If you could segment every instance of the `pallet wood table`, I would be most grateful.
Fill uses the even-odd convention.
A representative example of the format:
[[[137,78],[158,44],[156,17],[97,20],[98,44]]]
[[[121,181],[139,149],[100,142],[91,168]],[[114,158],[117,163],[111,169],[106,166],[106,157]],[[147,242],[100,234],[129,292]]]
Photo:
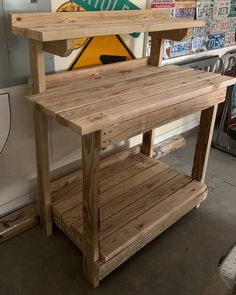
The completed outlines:
[[[234,78],[173,65],[161,67],[163,38],[180,40],[187,34],[187,28],[204,25],[203,21],[194,21],[168,18],[156,10],[139,11],[56,14],[52,13],[34,14],[12,14],[12,29],[13,33],[29,38],[31,66],[31,86],[33,95],[27,98],[34,104],[39,191],[39,203],[41,223],[49,236],[52,232],[52,220],[56,223],[75,244],[83,251],[84,263],[84,274],[95,288],[104,277],[193,208],[199,205],[207,197],[207,188],[204,182],[217,105],[224,100],[227,86],[236,83]],[[48,48],[57,55],[58,48],[63,48],[74,38],[118,34],[129,34],[135,31],[150,32],[153,40],[150,59],[142,59],[72,72],[63,73],[46,76],[43,52]],[[201,110],[201,119],[192,175],[188,176],[152,158],[153,128]],[[50,176],[48,150],[48,132],[47,121],[48,117],[75,131],[82,139],[82,169],[50,183]],[[142,145],[129,149],[100,161],[100,150],[113,144],[141,133],[144,133]]]

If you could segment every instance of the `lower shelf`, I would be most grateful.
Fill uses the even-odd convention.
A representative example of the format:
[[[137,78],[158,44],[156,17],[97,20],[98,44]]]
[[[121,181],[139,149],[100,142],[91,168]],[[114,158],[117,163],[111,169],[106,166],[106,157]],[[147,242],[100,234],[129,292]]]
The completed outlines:
[[[154,159],[149,158],[142,154],[133,152],[129,156],[125,153],[114,156],[101,161],[100,170],[100,198],[99,202],[100,226],[99,234],[100,244],[100,263],[101,271],[100,278],[104,277],[110,268],[102,268],[101,265],[105,265],[116,260],[115,265],[122,264],[122,256],[124,261],[133,254],[206,198],[207,193],[207,189],[205,185],[197,181]],[[53,204],[52,207],[54,221],[75,243],[82,250],[83,221],[82,210],[82,177],[81,170],[54,182],[51,187]]]

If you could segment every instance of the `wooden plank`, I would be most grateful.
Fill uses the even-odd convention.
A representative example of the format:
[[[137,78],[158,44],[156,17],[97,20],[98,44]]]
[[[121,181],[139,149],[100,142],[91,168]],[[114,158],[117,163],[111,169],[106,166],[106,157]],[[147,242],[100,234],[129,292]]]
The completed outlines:
[[[45,65],[43,47],[43,43],[36,41],[29,40],[29,52],[30,56],[31,72],[31,78],[32,82],[31,87],[32,87],[31,92],[34,94],[38,93],[42,93],[46,91],[46,86],[45,69]]]
[[[57,55],[61,57],[66,57],[70,55],[73,51],[74,50],[79,48],[77,47],[76,47],[73,39],[69,39],[71,40],[64,40],[45,42],[44,45],[44,51],[48,52],[52,54]],[[187,35],[188,31],[188,29],[183,29],[179,30],[175,30],[169,31],[159,32],[159,37],[162,39],[166,39],[171,40],[180,41]]]
[[[218,105],[215,105],[201,112],[201,116],[198,134],[198,137],[196,146],[194,159],[192,171],[192,177],[197,180],[203,183],[204,183],[208,161],[211,144],[213,132],[214,130],[215,121]]]
[[[163,170],[167,168],[167,165],[163,163],[157,162],[156,160],[152,159],[155,163],[155,165],[151,166],[147,171],[146,169],[124,181],[119,184],[100,194],[100,198],[99,203],[100,207],[104,206],[105,204],[110,202],[131,189],[134,189],[138,184],[143,182],[150,178],[150,173],[159,173],[160,170]]]
[[[139,235],[138,239],[133,243],[132,243],[122,251],[107,262],[103,262],[101,261],[96,264],[99,269],[99,277],[101,281],[104,278],[115,269],[138,251],[173,224],[179,219],[186,214],[192,209],[199,203],[203,201],[207,195],[206,191],[193,198],[189,199],[188,201],[180,202],[174,209],[170,208],[171,213],[170,214],[166,212],[166,216],[159,219],[153,226],[153,227],[146,231],[144,235]]]
[[[65,227],[62,227],[61,223],[58,223],[56,219],[54,219],[54,221],[59,228],[68,236],[81,251],[83,251],[82,234],[77,233],[79,232],[74,233],[73,228],[70,230]]]
[[[169,179],[157,188],[150,191],[150,189],[146,191],[146,193],[139,199],[135,202],[124,208],[122,210],[111,216],[107,219],[101,222],[100,227],[99,235],[101,246],[103,248],[103,240],[107,240],[110,236],[117,231],[121,230],[125,225],[129,223],[140,215],[147,211],[164,200],[169,196],[183,187],[187,184],[191,182],[191,178],[185,175],[177,175],[175,178]],[[109,257],[104,259],[110,259]]]
[[[141,154],[133,156],[130,160],[129,158],[125,160],[120,162],[121,166],[126,166],[123,171],[119,172],[119,166],[117,170],[117,164],[113,170],[113,166],[108,168],[110,169],[106,171],[111,174],[109,178],[107,174],[101,175],[105,171],[101,169],[100,176],[100,198],[102,199],[105,192],[110,189],[114,188],[118,188],[122,185],[122,181],[127,178],[139,174],[146,170],[146,175],[140,177],[135,179],[137,183],[144,181],[166,169],[167,169],[167,165],[160,163],[153,159],[148,158]],[[67,197],[61,201],[57,202],[53,207],[53,217],[57,224],[64,230],[71,233],[72,230],[77,231],[80,236],[82,235],[82,227],[83,221],[81,221],[82,211],[82,197],[81,193],[75,193],[71,196]],[[104,212],[100,211],[100,219],[103,218],[103,213]],[[123,172],[126,176],[126,178],[122,177],[122,180],[121,178]],[[108,177],[109,187],[106,181]],[[131,183],[135,182],[131,178]],[[125,165],[125,161],[129,164]],[[126,186],[128,192],[129,187]],[[108,195],[112,196],[108,191]],[[150,189],[151,186],[147,184]],[[137,166],[140,164],[142,166]],[[133,171],[131,172],[131,167]],[[64,194],[67,196],[67,193]],[[106,212],[106,206],[105,209]]]
[[[180,74],[183,80],[190,75],[190,71],[192,74],[200,75],[200,72],[194,73],[194,70],[186,67],[179,68],[177,67],[167,66],[160,70],[156,68],[147,67],[139,68],[139,71],[132,71],[121,74],[120,73],[94,81],[83,81],[79,82],[75,85],[70,84],[69,89],[60,87],[51,93],[48,92],[44,95],[29,97],[30,101],[32,99],[36,102],[49,110],[49,115],[56,114],[65,111],[69,111],[78,108],[90,105],[90,107],[96,107],[92,104],[101,103],[105,106],[112,98],[119,97],[119,95],[131,93],[160,84],[167,83],[166,75],[169,77],[169,82],[180,78]],[[115,104],[110,102],[109,106],[113,106]],[[93,88],[91,87],[91,83],[93,83]]]
[[[101,194],[118,185],[121,184],[128,179],[137,175],[151,167],[157,164],[156,163],[155,161],[149,161],[146,159],[141,155],[137,155],[138,159],[137,163],[130,161],[130,162],[127,167],[123,167],[127,169],[122,169],[122,171],[118,171],[117,173],[113,173],[113,176],[112,174],[101,182],[100,192]]]
[[[82,79],[93,78],[97,78],[97,79],[105,75],[111,75],[114,73],[119,72],[123,72],[123,74],[128,70],[133,70],[132,71],[136,68],[141,67],[147,65],[147,58],[139,58],[137,59],[123,62],[119,62],[111,64],[109,64],[101,66],[96,66],[89,68],[82,69],[70,71],[56,73],[54,74],[46,75],[46,85],[48,90],[49,90],[56,87],[60,87],[64,85],[67,86],[68,82],[79,81]]]
[[[180,73],[173,75],[166,73],[169,77],[169,82],[164,75],[158,79],[158,75],[154,74],[143,78],[130,80],[128,79],[124,81],[113,84],[96,87],[85,90],[79,90],[81,95],[79,98],[76,93],[62,95],[59,102],[55,102],[58,100],[58,96],[49,100],[46,99],[42,102],[36,102],[44,107],[40,107],[42,112],[53,118],[57,118],[57,116],[67,116],[71,120],[81,117],[90,115],[96,112],[114,108],[114,107],[143,98],[145,89],[146,90],[152,93],[158,94],[166,91],[167,84],[172,83],[170,89],[172,89],[181,87],[182,83],[191,84],[196,82],[194,79],[195,75],[198,79],[198,82],[205,80],[209,77],[204,73],[193,73],[187,71],[186,73],[182,73],[182,77],[179,78]],[[194,75],[192,79],[190,74]]]
[[[203,21],[195,21],[183,19],[161,18],[159,17],[160,13],[147,10],[143,10],[142,12],[138,11],[126,12],[122,11],[119,16],[115,11],[98,12],[100,14],[94,14],[94,12],[84,12],[82,19],[79,13],[72,16],[58,15],[50,13],[41,15],[31,14],[27,16],[24,14],[11,14],[12,32],[15,34],[29,38],[44,42],[77,38],[121,34],[129,34],[135,31],[144,32],[162,31],[204,26],[205,22]]]
[[[225,89],[219,89],[221,90],[214,91],[205,95],[194,97],[194,98],[178,104],[159,110],[150,113],[136,118],[131,120],[125,121],[117,125],[111,126],[103,129],[101,133],[102,137],[101,141],[102,149],[108,146],[137,135],[149,130],[171,122],[196,112],[200,111],[225,100]]]
[[[82,204],[80,204],[69,210],[62,215],[62,227],[64,227],[68,229],[71,229],[72,224],[80,219],[84,220],[83,219],[83,208]]]
[[[148,66],[144,66],[132,69],[122,70],[115,72],[112,74],[101,76],[96,76],[91,78],[76,80],[66,84],[65,86],[61,86],[47,91],[47,93],[30,96],[28,98],[31,102],[36,102],[44,106],[49,106],[64,103],[65,105],[72,100],[72,101],[77,100],[77,107],[81,105],[81,101],[83,102],[85,97],[87,100],[87,104],[88,104],[105,99],[107,100],[107,94],[111,95],[110,91],[114,91],[123,90],[132,90],[132,87],[136,86],[140,80],[145,79],[147,83],[151,79],[152,83],[156,75],[156,81],[158,81],[157,77],[163,80],[165,75],[171,76],[175,74],[179,74],[189,72],[197,72],[191,68],[169,65],[168,65],[160,69],[158,68],[153,68]],[[92,89],[101,94],[101,96],[94,101],[90,97],[95,97],[94,92],[92,92]],[[133,85],[127,89],[128,79],[130,83],[136,83]],[[92,82],[93,87],[90,86]]]
[[[155,131],[153,130],[149,130],[149,131],[144,133],[143,136],[141,150],[141,152],[149,156],[149,157],[153,157],[154,153],[154,151],[153,147],[154,143]]]
[[[157,33],[159,32],[152,32],[154,33],[150,33],[152,45],[151,46],[151,51],[149,61],[148,60],[149,65],[154,66],[161,66],[162,64],[163,57],[164,43],[164,39]]]
[[[74,46],[74,40],[60,40],[62,41],[57,41],[45,42],[43,46],[44,46],[44,51],[45,51],[52,54],[57,55],[61,57],[66,57],[70,55],[73,51],[74,49],[78,49],[78,48]]]
[[[149,65],[161,67],[162,65],[164,49],[164,37],[156,32],[150,34],[151,36],[151,51],[150,56],[148,61]],[[153,130],[148,130],[147,132],[143,133],[143,137],[142,141],[141,152],[151,157],[153,157],[154,153],[153,146],[154,144],[155,130],[151,129]]]
[[[100,187],[100,193],[103,193],[118,184],[125,180],[129,177],[133,176],[157,163],[153,161],[149,161],[146,159],[137,155],[137,156],[130,157],[111,166],[101,169],[99,177]],[[82,203],[82,177],[77,181],[72,183],[59,190],[56,194],[53,195],[53,208],[52,206],[53,213],[53,217],[60,221],[63,214],[78,205]]]
[[[12,213],[0,218],[0,243],[5,241],[21,233],[38,224],[38,216],[36,203],[31,204],[33,205],[29,205]]]
[[[83,183],[83,263],[84,273],[89,282],[95,287],[98,286],[99,282],[98,273],[95,272],[95,267],[94,263],[99,260],[99,214],[98,210],[99,198],[99,184],[98,180],[99,174],[100,146],[101,140],[100,136],[100,132],[95,132],[82,137],[82,155]]]
[[[162,223],[168,222],[172,215],[177,213],[180,208],[183,208],[190,202],[205,191],[206,187],[198,182],[192,181],[181,189],[175,192],[158,204],[142,214],[119,230],[115,232],[107,238],[102,241],[101,246],[101,255],[105,261],[110,259],[132,244],[132,248],[140,249],[140,239],[143,244],[143,236],[149,241],[148,235],[151,234],[152,235],[152,239],[158,235],[161,228],[167,228]],[[179,219],[180,216],[175,220]],[[182,213],[180,215],[183,216]]]
[[[173,169],[169,169],[162,166],[163,165],[159,165],[153,169],[148,169],[145,175],[147,180],[145,182],[145,178],[141,179],[140,183],[137,182],[136,187],[132,188],[106,204],[100,208],[100,219],[103,221],[108,218],[112,216],[123,209],[128,207],[131,204],[135,202],[152,190],[156,189],[158,187],[178,175],[178,172]]]
[[[159,37],[156,39],[166,39],[176,41],[180,41],[185,37],[187,36],[188,32],[188,28],[183,29],[169,30],[168,31],[158,32],[158,37],[155,33],[150,33],[153,34],[153,38]],[[162,63],[162,60],[159,62]]]
[[[48,13],[43,12],[39,13],[13,13],[9,16],[11,16],[11,24],[19,27],[30,26],[39,26],[43,23],[47,23],[49,25],[57,23],[61,24],[62,23],[68,23],[70,24],[74,22],[81,21],[85,21],[87,22],[92,20],[96,22],[102,18],[104,18],[104,12],[95,11],[97,12],[88,12],[81,14],[81,12],[75,12],[72,14],[63,14],[59,15],[56,12]],[[128,10],[118,11],[106,11],[105,15],[107,19],[112,19],[115,17],[119,17],[119,19],[125,19],[135,17],[135,19],[163,17],[169,17],[169,9],[157,10],[153,10],[147,9],[149,10],[132,10],[126,11]]]
[[[149,88],[137,93],[140,99],[136,100],[133,102],[127,103],[114,108],[105,110],[102,112],[96,112],[88,116],[81,117],[76,119],[71,119],[70,116],[64,115],[58,115],[58,121],[75,131],[81,134],[86,134],[92,131],[100,130],[108,126],[141,116],[147,113],[179,103],[198,95],[200,96],[225,87],[232,83],[232,79],[223,75],[222,77],[217,77],[185,86],[184,89],[184,94],[182,87],[172,90],[166,91],[165,95],[161,94],[152,94],[159,90],[161,86]]]
[[[119,152],[109,156],[105,158],[100,161],[100,169],[104,169],[107,167],[114,165],[119,165],[120,162],[126,159],[131,156],[138,154],[140,151],[140,145],[137,145],[133,147]],[[82,170],[78,170],[71,173],[63,177],[56,180],[52,181],[50,185],[50,189],[52,193],[62,189],[67,186],[76,181],[78,181],[82,179]],[[53,195],[53,203],[57,202],[56,201]]]
[[[167,155],[168,154],[173,152],[178,149],[185,147],[186,143],[185,138],[181,135],[176,135],[166,140],[161,142],[154,146],[154,155],[155,159],[159,159]]]
[[[77,118],[91,115],[95,112],[102,111],[110,109],[111,113],[115,107],[141,99],[146,96],[163,93],[169,90],[169,91],[176,88],[182,88],[184,83],[185,86],[216,77],[220,77],[217,73],[209,77],[209,74],[205,72],[195,71],[182,71],[184,68],[179,71],[166,71],[159,75],[156,73],[146,77],[135,78],[130,80],[128,79],[119,83],[107,85],[100,87],[86,90],[84,96],[75,98],[74,91],[71,96],[74,97],[70,100],[69,94],[65,93],[63,97],[65,101],[61,103],[53,103],[53,99],[51,96],[49,101],[46,97],[46,113],[53,117],[59,116],[64,117],[68,116],[69,120],[77,119]],[[45,100],[43,103],[39,102],[39,104],[45,105]],[[82,96],[84,91],[80,90]],[[55,100],[59,98],[55,96]],[[168,89],[168,85],[171,85]]]
[[[49,164],[48,137],[48,126],[47,117],[38,110],[37,106],[34,107],[35,131],[36,151],[37,165],[38,187],[38,196],[40,219],[41,226],[45,229],[47,236],[51,236],[52,232],[51,201],[50,194],[50,187]],[[45,92],[46,90],[45,69],[45,65],[43,49],[43,44],[37,41],[29,40],[29,48],[31,67],[31,72],[32,86],[31,93],[38,93]]]

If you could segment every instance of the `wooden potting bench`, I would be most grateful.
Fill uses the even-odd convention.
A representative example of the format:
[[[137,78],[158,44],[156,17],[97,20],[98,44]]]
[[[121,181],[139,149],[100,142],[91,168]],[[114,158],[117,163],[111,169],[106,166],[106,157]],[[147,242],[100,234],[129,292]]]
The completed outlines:
[[[34,104],[38,174],[39,208],[41,223],[48,235],[52,235],[52,220],[56,223],[73,242],[83,251],[85,275],[94,287],[98,286],[99,281],[189,211],[200,204],[207,197],[207,188],[204,182],[214,123],[218,103],[224,101],[227,87],[235,82],[234,78],[173,65],[161,67],[163,47],[163,39],[181,40],[187,33],[187,29],[204,25],[203,21],[195,21],[169,18],[158,10],[144,10],[138,11],[63,13],[11,14],[13,33],[29,38],[31,69],[31,90],[33,94],[27,98]],[[81,70],[45,76],[44,51],[49,51],[56,54],[64,49],[70,49],[71,40],[75,38],[120,34],[129,34],[135,32],[150,32],[152,39],[151,54],[149,59],[140,59]],[[201,118],[192,174],[188,176],[152,158],[153,130],[152,129],[201,110]],[[48,132],[48,117],[56,120],[82,137],[82,169],[50,183]],[[100,161],[100,150],[131,137],[143,133],[143,142],[141,146],[134,147],[104,159]]]

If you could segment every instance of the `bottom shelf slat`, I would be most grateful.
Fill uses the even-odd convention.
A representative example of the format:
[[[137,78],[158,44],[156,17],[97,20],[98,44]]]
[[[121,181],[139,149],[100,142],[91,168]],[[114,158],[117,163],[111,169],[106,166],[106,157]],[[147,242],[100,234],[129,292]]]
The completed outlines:
[[[154,227],[145,233],[145,235],[140,235],[136,242],[131,244],[118,254],[106,262],[102,261],[102,260],[97,263],[97,267],[99,271],[99,279],[101,280],[104,278],[123,263],[155,238],[172,225],[191,210],[196,207],[196,205],[201,203],[207,196],[207,191],[204,192],[197,197],[179,207],[174,213],[169,215],[166,220],[163,220]]]
[[[169,216],[175,213],[178,209],[197,197],[200,193],[204,192],[205,188],[199,183],[195,181],[190,181],[192,182],[188,183],[180,189],[176,191],[174,190],[173,194],[170,194],[162,200],[155,205],[155,203],[153,200],[153,206],[146,211],[142,214],[138,216],[134,216],[132,220],[128,223],[102,241],[100,245],[101,247],[101,256],[105,262],[113,257],[131,244],[136,242],[139,238],[145,234],[150,231],[158,225],[167,220]],[[171,191],[173,187],[169,187]]]
[[[120,161],[111,161],[111,165],[105,165],[105,167],[101,167],[100,180],[100,198],[99,202],[100,218],[99,238],[100,242],[100,261],[98,264],[101,278],[105,276],[109,269],[114,269],[113,263],[117,266],[140,249],[176,221],[206,198],[207,192],[206,185],[194,180],[190,177],[179,172],[165,164],[139,153],[139,154],[127,154],[127,158],[121,157]],[[83,219],[81,177],[73,177],[73,181],[66,183],[65,178],[62,179],[63,186],[57,179],[57,190],[55,189],[56,185],[52,184],[54,188],[55,202],[53,202],[53,217],[54,221],[82,251],[83,225]]]

